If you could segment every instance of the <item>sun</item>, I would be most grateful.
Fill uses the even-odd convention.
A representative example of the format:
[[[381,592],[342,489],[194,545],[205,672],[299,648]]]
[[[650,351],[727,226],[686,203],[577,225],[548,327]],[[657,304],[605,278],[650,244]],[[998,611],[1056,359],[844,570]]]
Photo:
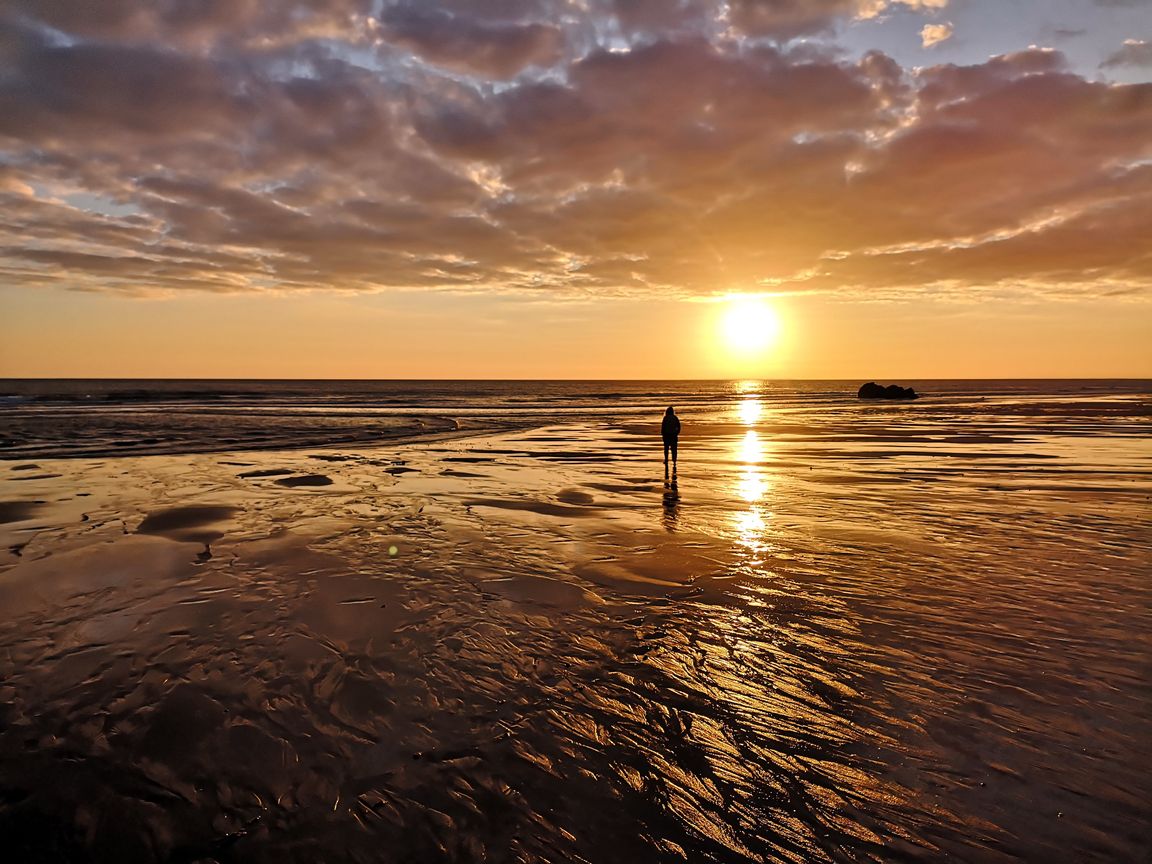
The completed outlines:
[[[762,354],[774,345],[780,334],[780,320],[774,309],[761,297],[752,295],[735,295],[726,299],[727,308],[721,318],[722,336],[725,347],[734,354],[748,357]]]

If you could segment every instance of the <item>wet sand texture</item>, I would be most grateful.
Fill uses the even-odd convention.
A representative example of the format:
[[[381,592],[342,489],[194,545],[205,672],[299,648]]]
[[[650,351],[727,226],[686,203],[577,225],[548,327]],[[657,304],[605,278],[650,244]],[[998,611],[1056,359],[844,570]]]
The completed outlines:
[[[1060,425],[1009,405],[986,422],[948,419],[924,399],[911,406],[854,408],[852,418],[761,414],[757,422],[698,416],[682,444],[677,487],[666,486],[651,424],[582,423],[385,449],[40,461],[46,477],[25,482],[1,463],[0,550],[19,548],[0,560],[0,828],[5,860],[25,862],[305,862],[414,861],[650,862],[1139,861],[1150,851],[1152,737],[1145,684],[1150,644],[1147,509],[1152,483],[1146,419],[1084,416]],[[314,489],[288,482],[322,477],[332,482]]]

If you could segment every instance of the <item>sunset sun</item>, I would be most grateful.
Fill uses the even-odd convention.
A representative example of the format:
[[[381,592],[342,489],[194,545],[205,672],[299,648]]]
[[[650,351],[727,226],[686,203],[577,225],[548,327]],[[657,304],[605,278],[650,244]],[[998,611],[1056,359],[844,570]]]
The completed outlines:
[[[760,296],[736,295],[725,300],[726,308],[721,318],[721,337],[724,347],[731,353],[746,357],[756,356],[766,353],[775,345],[780,333],[780,320],[775,310]]]

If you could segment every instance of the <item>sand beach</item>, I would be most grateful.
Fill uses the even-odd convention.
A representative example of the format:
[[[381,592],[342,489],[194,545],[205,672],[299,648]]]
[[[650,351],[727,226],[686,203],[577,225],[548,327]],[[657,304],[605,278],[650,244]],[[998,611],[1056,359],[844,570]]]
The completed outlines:
[[[675,488],[664,478],[656,411],[554,414],[514,429],[431,425],[424,437],[278,449],[11,459],[0,464],[0,830],[17,861],[193,862],[342,861],[1137,861],[1150,850],[1148,672],[1152,477],[1148,398],[1138,393],[957,395],[902,405],[786,401],[750,389],[686,410]]]

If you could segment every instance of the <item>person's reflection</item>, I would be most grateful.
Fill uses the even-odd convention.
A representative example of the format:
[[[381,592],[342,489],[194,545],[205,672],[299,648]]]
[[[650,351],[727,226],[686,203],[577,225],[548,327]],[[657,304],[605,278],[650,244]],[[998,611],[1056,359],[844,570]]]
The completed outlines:
[[[676,473],[674,468],[670,480],[666,471],[663,495],[663,516],[662,521],[666,531],[675,532],[679,513],[680,498]]]

